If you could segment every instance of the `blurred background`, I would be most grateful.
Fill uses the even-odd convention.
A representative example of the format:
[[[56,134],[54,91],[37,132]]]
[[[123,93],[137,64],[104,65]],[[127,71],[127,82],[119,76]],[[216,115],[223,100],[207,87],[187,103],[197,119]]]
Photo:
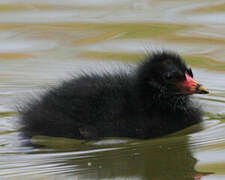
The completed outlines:
[[[225,179],[225,50],[225,0],[192,0],[188,1],[182,0],[81,0],[71,0],[67,1],[57,0],[6,0],[0,2],[0,175],[1,179],[20,179],[51,180],[60,179],[75,180],[79,179],[154,180],[193,180],[197,179],[210,180],[220,180]],[[33,146],[23,145],[27,140],[22,138],[18,131],[18,115],[16,106],[50,86],[58,83],[72,74],[78,74],[83,71],[112,71],[126,63],[135,63],[140,61],[145,55],[154,51],[163,49],[175,51],[181,54],[189,65],[193,67],[196,79],[208,87],[211,93],[207,95],[198,95],[194,98],[202,103],[205,113],[205,121],[201,124],[201,128],[197,125],[167,137],[144,141],[128,139],[110,139],[94,142],[80,142],[72,139],[37,137],[32,140]]]

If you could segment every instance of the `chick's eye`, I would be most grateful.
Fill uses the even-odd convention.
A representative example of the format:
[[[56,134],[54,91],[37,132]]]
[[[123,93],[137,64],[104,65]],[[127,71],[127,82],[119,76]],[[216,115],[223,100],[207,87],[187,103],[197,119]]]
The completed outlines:
[[[191,77],[193,77],[192,69],[190,68],[189,69],[188,67],[187,72]]]
[[[164,76],[165,79],[168,80],[172,79],[173,77],[171,73],[166,73]]]

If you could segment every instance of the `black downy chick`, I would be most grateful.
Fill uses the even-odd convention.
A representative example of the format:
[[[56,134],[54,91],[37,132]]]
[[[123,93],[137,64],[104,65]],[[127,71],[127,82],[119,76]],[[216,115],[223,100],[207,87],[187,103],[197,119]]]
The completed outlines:
[[[193,78],[192,70],[185,63],[180,56],[173,52],[156,52],[149,56],[130,73],[124,72],[119,72],[115,74],[106,73],[102,75],[95,74],[85,75],[63,82],[60,86],[51,89],[38,99],[28,102],[21,110],[22,133],[26,136],[30,137],[34,135],[42,135],[60,137],[66,137],[80,139],[97,139],[107,137],[121,137],[140,138],[144,139],[158,137],[177,131],[202,121],[202,114],[199,108],[194,106],[189,97],[192,94],[199,93],[201,94],[208,93],[206,88],[196,82]]]

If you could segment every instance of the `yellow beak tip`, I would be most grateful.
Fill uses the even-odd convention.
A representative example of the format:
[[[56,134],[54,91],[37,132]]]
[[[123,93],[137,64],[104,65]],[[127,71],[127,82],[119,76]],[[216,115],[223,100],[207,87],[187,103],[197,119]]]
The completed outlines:
[[[208,94],[209,93],[208,89],[204,86],[200,86],[198,89],[198,92],[202,94]]]

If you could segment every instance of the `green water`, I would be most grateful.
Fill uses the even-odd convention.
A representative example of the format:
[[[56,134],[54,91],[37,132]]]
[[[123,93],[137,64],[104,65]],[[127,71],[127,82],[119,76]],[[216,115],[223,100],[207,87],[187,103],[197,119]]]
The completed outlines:
[[[85,1],[77,0],[66,1],[54,0],[25,1],[21,2],[17,0],[0,2],[0,121],[0,179],[15,180],[21,179],[26,180],[76,180],[80,179],[103,180],[111,179],[116,180],[191,180],[199,179],[206,180],[225,180],[225,59],[225,10],[225,1],[221,0],[212,1],[200,0],[196,1],[172,0],[165,1],[147,0],[136,1],[132,0]],[[195,78],[210,89],[210,94],[194,96],[195,100],[200,102],[205,112],[204,122],[163,138],[147,140],[123,139],[117,138],[91,142],[86,142],[69,139],[49,137],[36,137],[31,140],[33,145],[26,145],[28,140],[21,137],[18,131],[19,125],[16,107],[31,97],[39,94],[47,87],[54,85],[67,78],[72,74],[78,74],[83,71],[111,71],[123,67],[123,63],[134,63],[139,61],[149,52],[162,49],[175,50],[183,56],[189,65],[193,67]]]

